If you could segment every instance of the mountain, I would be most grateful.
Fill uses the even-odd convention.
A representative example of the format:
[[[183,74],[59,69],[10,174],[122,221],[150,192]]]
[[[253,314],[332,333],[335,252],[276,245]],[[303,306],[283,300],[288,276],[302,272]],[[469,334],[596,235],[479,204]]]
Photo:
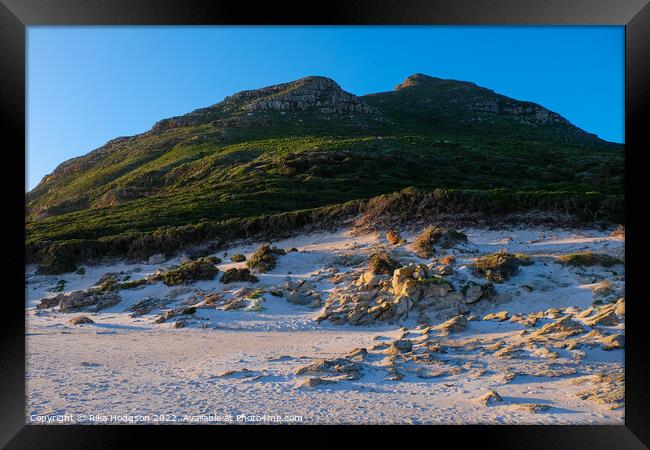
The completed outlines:
[[[560,191],[623,194],[623,145],[608,143],[572,125],[558,114],[534,103],[515,100],[469,82],[441,79],[415,73],[396,86],[394,91],[358,96],[346,92],[332,79],[314,76],[259,89],[239,92],[212,106],[196,110],[185,115],[161,120],[145,133],[114,139],[88,154],[62,163],[26,196],[26,231],[28,244],[79,239],[97,239],[134,232],[149,232],[167,227],[293,211],[370,197],[411,186],[429,191],[435,188],[485,190],[500,188],[522,191]]]

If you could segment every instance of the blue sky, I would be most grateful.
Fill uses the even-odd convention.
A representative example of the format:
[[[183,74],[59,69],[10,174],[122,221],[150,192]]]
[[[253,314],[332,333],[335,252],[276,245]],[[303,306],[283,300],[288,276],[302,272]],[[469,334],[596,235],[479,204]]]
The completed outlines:
[[[344,89],[357,95],[390,90],[409,75],[419,72],[438,77],[471,81],[516,99],[533,101],[561,114],[576,125],[607,140],[624,142],[624,27],[507,27],[427,26],[356,27],[328,26],[313,27],[29,27],[27,33],[27,188],[31,189],[62,161],[87,153],[115,137],[131,135],[146,131],[158,120],[214,104],[237,91],[261,87],[312,75],[328,76],[336,80]]]

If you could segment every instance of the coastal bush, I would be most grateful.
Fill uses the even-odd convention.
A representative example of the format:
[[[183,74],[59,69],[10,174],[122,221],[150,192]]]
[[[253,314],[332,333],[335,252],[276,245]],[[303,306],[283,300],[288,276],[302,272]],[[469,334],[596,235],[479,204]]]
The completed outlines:
[[[395,269],[401,267],[401,264],[390,256],[387,252],[381,251],[371,255],[368,266],[368,270],[372,271],[375,274],[381,274],[392,275]]]
[[[477,273],[483,276],[490,281],[500,283],[507,280],[518,271],[519,266],[533,264],[528,256],[523,254],[511,254],[504,251],[482,256],[478,258],[471,264],[471,268]]]
[[[230,259],[231,259],[232,262],[242,262],[246,261],[246,259],[245,255],[241,254],[234,254],[236,255],[232,255]]]
[[[448,248],[459,242],[467,241],[467,236],[461,232],[433,226],[428,226],[413,240],[413,247],[419,257],[424,258],[431,258],[434,254],[434,246],[437,245],[441,247]]]
[[[248,282],[255,283],[259,281],[257,277],[251,274],[249,269],[245,268],[230,268],[225,271],[221,279],[221,283],[226,284],[234,282]]]
[[[262,244],[253,254],[247,262],[247,266],[251,269],[253,269],[261,273],[265,273],[275,269],[277,262],[277,255],[284,255],[285,253],[283,249]]]
[[[191,282],[201,280],[213,280],[219,271],[219,270],[212,261],[203,258],[201,259],[187,262],[182,264],[176,268],[163,273],[161,276],[162,281],[168,286],[191,283]]]
[[[584,252],[579,252],[563,255],[557,258],[560,263],[571,266],[596,266],[611,267],[611,266],[625,263],[621,259],[602,253],[596,253],[589,251]]]

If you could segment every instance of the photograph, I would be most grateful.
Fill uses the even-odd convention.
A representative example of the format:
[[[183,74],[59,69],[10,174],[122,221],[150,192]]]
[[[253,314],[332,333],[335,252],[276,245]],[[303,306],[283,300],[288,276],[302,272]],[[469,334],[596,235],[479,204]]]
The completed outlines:
[[[625,425],[626,159],[626,31],[623,25],[215,25],[200,26],[32,25],[25,28],[25,168],[24,211],[25,425],[69,425]]]

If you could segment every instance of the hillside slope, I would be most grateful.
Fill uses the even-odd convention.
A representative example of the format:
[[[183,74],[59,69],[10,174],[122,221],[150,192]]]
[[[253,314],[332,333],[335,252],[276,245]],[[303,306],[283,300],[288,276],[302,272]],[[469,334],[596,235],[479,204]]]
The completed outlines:
[[[514,100],[468,82],[440,79],[417,74],[410,76],[393,91],[359,97],[342,90],[333,79],[310,77],[269,87],[237,93],[212,106],[158,122],[152,129],[139,135],[114,139],[95,151],[63,163],[26,196],[26,230],[28,246],[79,239],[95,239],[135,232],[149,232],[167,227],[287,212],[368,198],[412,186],[423,190],[446,189],[537,191],[623,195],[623,146],[606,142],[574,126],[559,115],[533,103]]]

